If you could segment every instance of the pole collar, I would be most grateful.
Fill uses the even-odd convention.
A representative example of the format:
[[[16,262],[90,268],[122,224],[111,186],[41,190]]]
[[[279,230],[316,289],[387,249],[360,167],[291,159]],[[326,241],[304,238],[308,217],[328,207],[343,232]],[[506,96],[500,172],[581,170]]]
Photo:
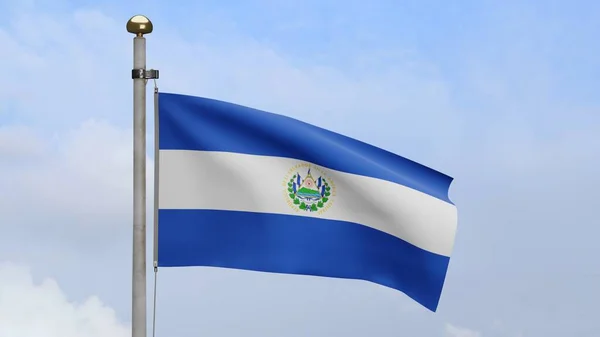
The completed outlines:
[[[142,68],[140,69],[132,69],[132,79],[158,79],[159,77],[159,70],[151,69],[147,70]]]

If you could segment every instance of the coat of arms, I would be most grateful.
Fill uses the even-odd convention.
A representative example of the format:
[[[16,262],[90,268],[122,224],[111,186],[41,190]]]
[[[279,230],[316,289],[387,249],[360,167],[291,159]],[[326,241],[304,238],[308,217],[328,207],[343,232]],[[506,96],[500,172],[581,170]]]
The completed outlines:
[[[330,204],[330,198],[332,195],[332,184],[322,173],[314,170],[311,171],[311,167],[303,167],[309,165],[300,165],[295,168],[305,168],[307,171],[301,170],[292,171],[291,177],[287,183],[288,202],[292,207],[302,211],[311,212],[321,212],[326,210]]]

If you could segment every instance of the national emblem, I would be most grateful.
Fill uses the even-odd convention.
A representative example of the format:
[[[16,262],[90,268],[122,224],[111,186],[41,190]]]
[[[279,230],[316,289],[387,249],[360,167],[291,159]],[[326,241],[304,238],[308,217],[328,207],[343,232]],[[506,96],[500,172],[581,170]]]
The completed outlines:
[[[326,177],[323,171],[314,165],[310,165],[305,163],[301,163],[290,169],[284,183],[286,190],[286,198],[289,205],[297,211],[316,212],[320,214],[328,209],[332,203],[331,199],[335,194],[335,186],[329,177]],[[306,175],[300,174],[300,172],[306,172]]]

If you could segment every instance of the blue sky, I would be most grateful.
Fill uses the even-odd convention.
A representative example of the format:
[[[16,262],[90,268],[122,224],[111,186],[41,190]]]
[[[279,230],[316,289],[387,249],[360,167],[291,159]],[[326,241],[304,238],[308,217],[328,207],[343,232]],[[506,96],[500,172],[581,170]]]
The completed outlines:
[[[599,200],[600,130],[599,61],[600,4],[592,1],[464,1],[451,3],[440,1],[229,1],[178,2],[176,7],[164,2],[62,1],[0,1],[0,58],[3,62],[3,79],[0,83],[0,263],[0,336],[126,336],[129,322],[131,215],[131,37],[124,29],[127,18],[140,12],[151,17],[156,31],[148,36],[148,66],[161,70],[160,89],[227,100],[295,117],[380,146],[455,176],[450,195],[459,211],[459,227],[453,256],[438,313],[432,314],[395,291],[361,282],[195,268],[160,271],[158,334],[233,336],[389,336],[393,335],[482,337],[599,336],[597,303],[600,299],[599,225],[596,209]],[[57,285],[40,282],[51,277]]]

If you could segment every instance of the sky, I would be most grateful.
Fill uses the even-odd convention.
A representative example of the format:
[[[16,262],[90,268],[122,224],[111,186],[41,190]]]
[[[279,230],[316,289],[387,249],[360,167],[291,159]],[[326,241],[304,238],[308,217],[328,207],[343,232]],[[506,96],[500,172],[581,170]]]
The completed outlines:
[[[592,1],[411,1],[332,1],[328,0],[178,1],[176,6],[164,1],[66,0],[0,0],[0,219],[0,337],[116,337],[130,335],[132,208],[132,37],[124,28],[130,16],[145,13],[154,23],[155,31],[147,36],[148,68],[160,69],[159,90],[221,99],[286,115],[371,143],[446,173],[455,178],[449,193],[458,210],[458,229],[455,246],[438,311],[434,314],[399,292],[366,282],[206,268],[159,269],[157,287],[156,336],[290,336],[344,336],[509,337],[600,336],[600,260],[600,219],[597,214],[600,197],[600,95],[596,94],[600,83],[600,3]],[[148,116],[148,196],[152,196],[152,117]],[[151,311],[152,271],[148,271],[149,315]],[[148,108],[153,107],[148,83]]]

